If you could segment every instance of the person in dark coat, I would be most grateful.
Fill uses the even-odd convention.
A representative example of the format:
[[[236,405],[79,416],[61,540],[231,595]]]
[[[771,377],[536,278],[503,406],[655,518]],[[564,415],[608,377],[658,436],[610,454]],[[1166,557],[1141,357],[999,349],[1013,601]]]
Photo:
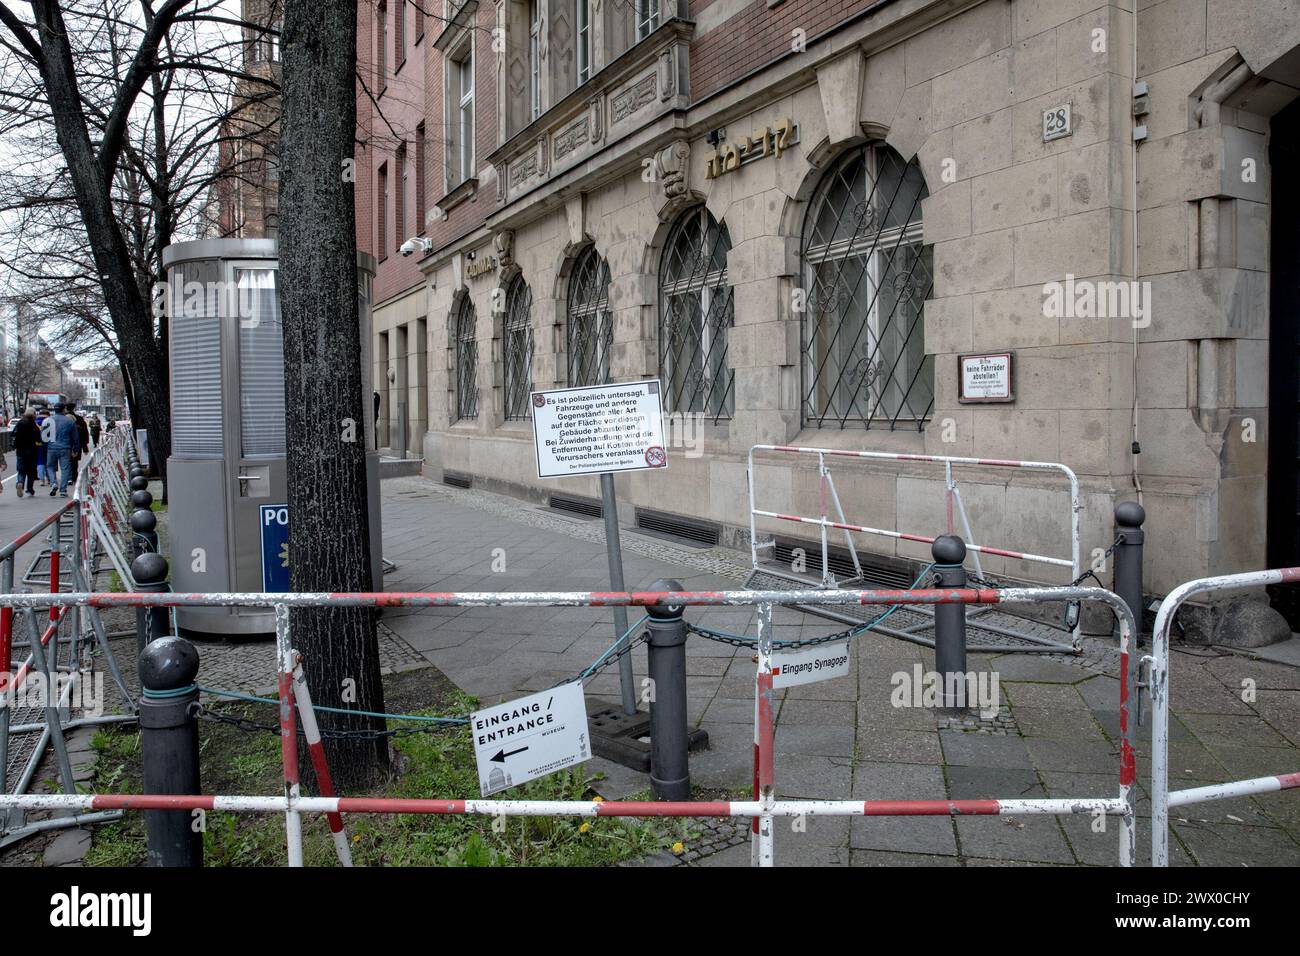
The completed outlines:
[[[36,417],[36,423],[38,434],[36,456],[38,479],[48,485],[50,481],[46,472],[47,456],[47,447],[45,440],[44,424],[48,417],[48,411],[39,411]]]
[[[75,485],[79,471],[79,465],[82,455],[89,453],[90,443],[90,433],[88,425],[83,415],[75,410],[75,403],[70,401],[67,405],[67,413],[74,421],[79,439],[78,446],[71,455],[71,478]]]
[[[16,494],[21,498],[24,494],[33,495],[37,474],[37,453],[40,442],[39,430],[36,424],[35,413],[29,409],[14,428],[13,438],[17,461]]]

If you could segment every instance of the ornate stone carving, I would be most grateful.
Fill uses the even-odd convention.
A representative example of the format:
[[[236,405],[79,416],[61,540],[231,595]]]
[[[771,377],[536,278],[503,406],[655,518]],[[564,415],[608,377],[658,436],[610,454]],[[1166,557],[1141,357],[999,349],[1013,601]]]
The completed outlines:
[[[678,198],[686,194],[689,188],[688,178],[689,174],[688,160],[690,151],[688,142],[684,140],[677,140],[658,152],[655,157],[657,171],[665,196],[670,199]]]
[[[554,136],[554,154],[557,161],[578,147],[582,142],[588,138],[589,117],[584,115]]]
[[[603,134],[602,125],[602,100],[598,97],[591,99],[589,106],[589,128],[590,140],[593,144],[598,143],[601,139]]]
[[[667,101],[675,94],[675,69],[673,48],[660,52],[657,65],[661,101]]]
[[[657,85],[656,76],[652,74],[645,77],[641,80],[614,96],[611,101],[611,122],[616,123],[626,118],[655,99]]]
[[[503,269],[508,268],[514,264],[513,252],[515,235],[514,231],[509,229],[496,232],[493,237],[493,246],[499,266]]]
[[[547,138],[544,134],[538,141],[536,154],[537,156],[537,169],[540,176],[544,178],[549,174],[549,165],[550,157]]]
[[[538,152],[534,150],[522,156],[516,161],[511,163],[510,170],[510,187],[517,187],[535,176],[538,170]]]

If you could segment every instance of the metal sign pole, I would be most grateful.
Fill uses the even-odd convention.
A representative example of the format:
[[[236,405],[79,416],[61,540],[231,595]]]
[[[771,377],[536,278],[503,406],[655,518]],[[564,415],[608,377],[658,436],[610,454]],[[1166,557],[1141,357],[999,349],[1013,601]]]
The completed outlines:
[[[624,592],[624,579],[614,480],[614,474],[607,472],[600,474],[602,500],[602,512],[604,520],[611,591]],[[616,638],[622,637],[617,653],[622,655],[619,659],[619,670],[623,709],[627,715],[634,715],[637,710],[631,655],[623,652],[629,644],[627,607],[619,606],[614,608],[614,630]]]

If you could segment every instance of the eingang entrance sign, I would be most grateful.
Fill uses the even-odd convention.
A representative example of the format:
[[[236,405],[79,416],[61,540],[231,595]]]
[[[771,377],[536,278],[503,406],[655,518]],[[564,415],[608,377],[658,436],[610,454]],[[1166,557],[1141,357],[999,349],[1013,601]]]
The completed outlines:
[[[660,383],[654,380],[533,392],[531,397],[538,478],[563,477],[662,468],[667,468]]]

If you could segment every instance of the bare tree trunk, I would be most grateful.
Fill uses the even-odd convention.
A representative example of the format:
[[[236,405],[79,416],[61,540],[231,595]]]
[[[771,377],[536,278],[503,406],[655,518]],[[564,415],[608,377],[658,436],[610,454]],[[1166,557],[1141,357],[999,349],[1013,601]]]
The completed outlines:
[[[353,186],[343,179],[344,162],[353,156],[355,109],[356,4],[351,0],[286,0],[283,39],[280,211],[280,291],[284,330],[285,389],[291,582],[293,591],[371,591],[365,443]],[[374,611],[352,608],[311,609],[295,609],[290,616],[294,646],[304,654],[306,673],[314,700],[321,705],[371,711],[384,710]],[[378,782],[389,768],[387,738],[372,735],[384,729],[384,720],[320,713],[322,728],[372,732],[370,737],[326,738],[326,753],[336,781],[343,788],[362,788]]]
[[[110,189],[111,170],[104,167],[92,144],[79,92],[79,85],[60,5],[51,1],[33,4],[40,45],[37,57],[52,117],[85,228],[92,257],[100,278],[105,304],[112,319],[126,370],[135,388],[136,401],[144,427],[148,429],[151,457],[163,478],[170,450],[169,374],[155,338],[152,316],[138,288],[128,247],[115,217]]]

